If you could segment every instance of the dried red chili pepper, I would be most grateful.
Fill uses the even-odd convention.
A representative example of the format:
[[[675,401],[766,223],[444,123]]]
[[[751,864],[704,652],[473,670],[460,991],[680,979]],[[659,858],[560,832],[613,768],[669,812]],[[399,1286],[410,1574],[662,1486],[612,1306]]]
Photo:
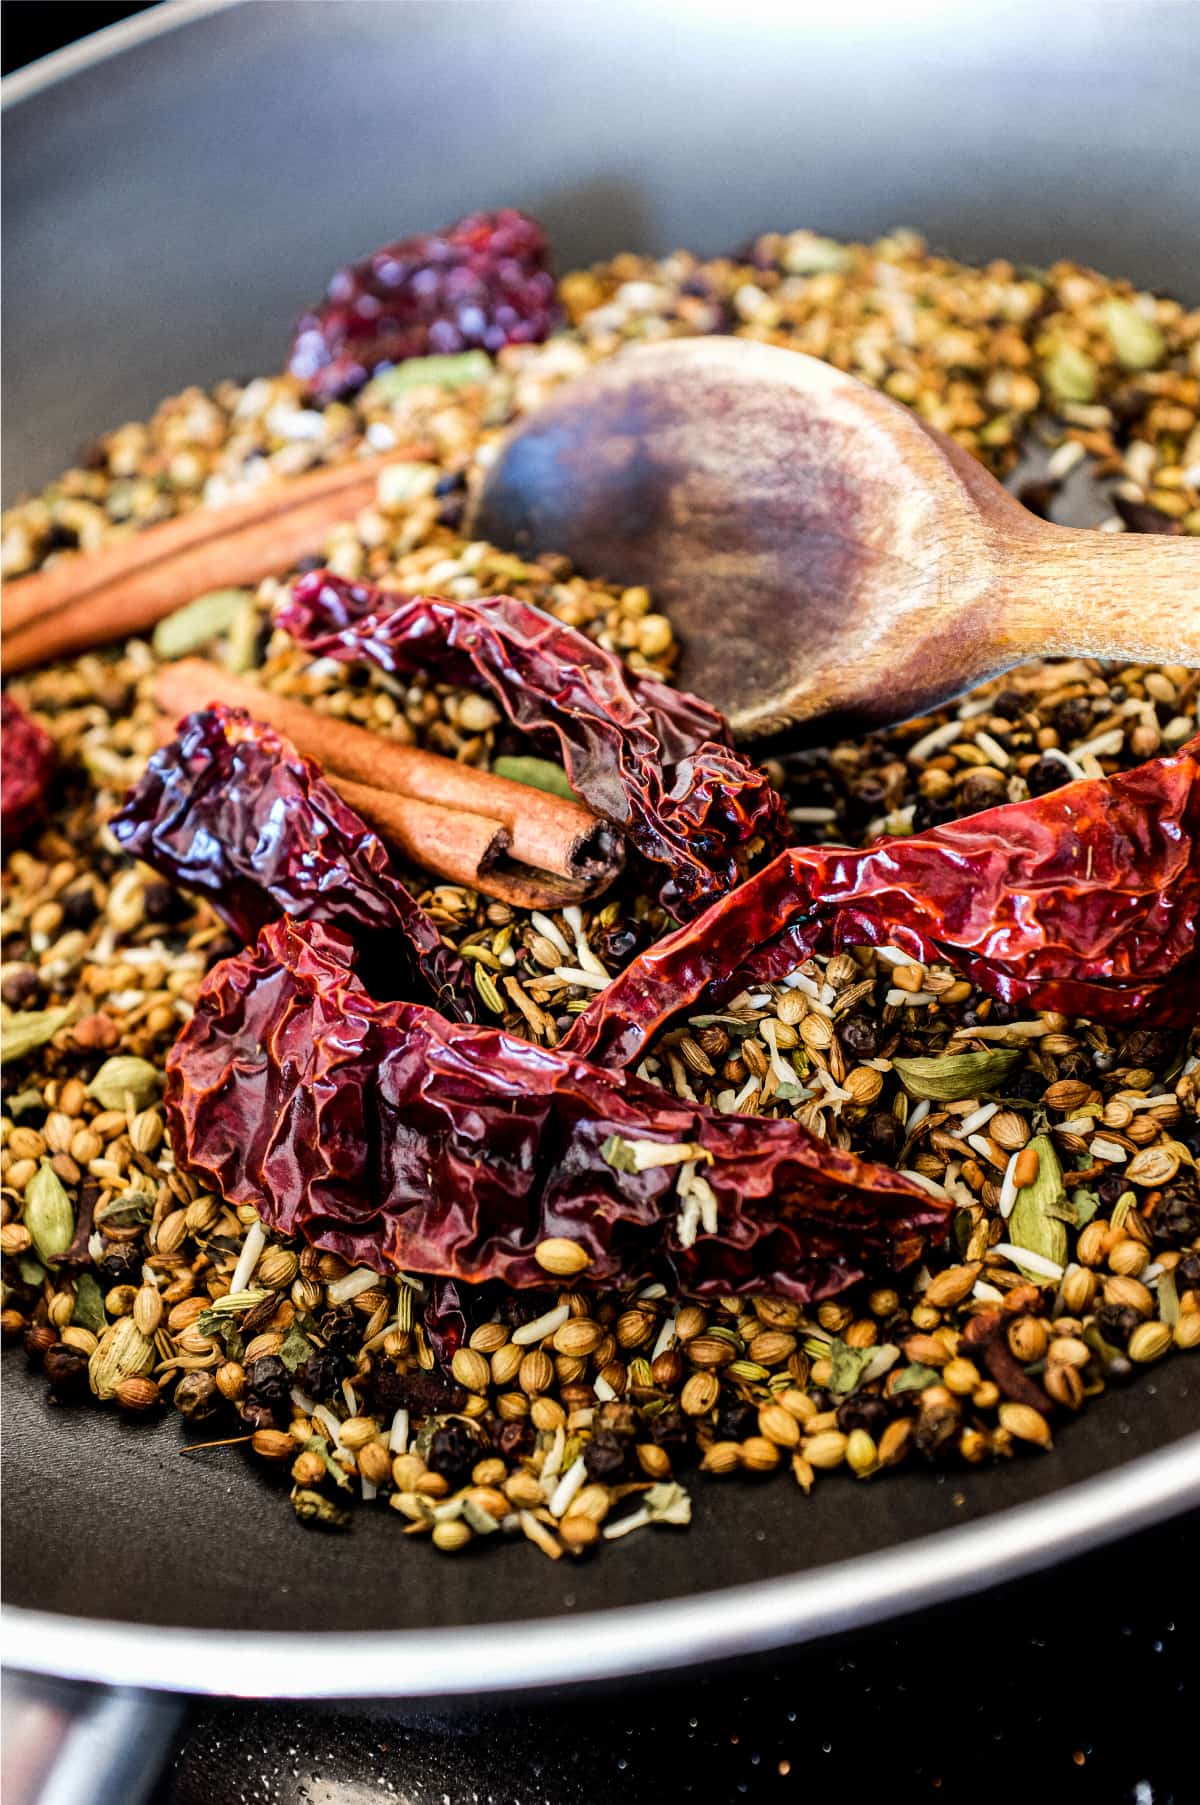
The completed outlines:
[[[715,1002],[753,983],[780,978],[809,955],[855,944],[894,944],[922,961],[945,960],[998,999],[1119,1023],[1141,1013],[1165,1022],[1190,1023],[1200,1003],[1200,738],[1175,753],[1111,778],[1076,781],[1025,802],[1006,804],[911,837],[881,839],[862,851],[836,847],[789,849],[702,916],[641,954],[577,1019],[566,1044],[583,1056],[623,1064],[633,1060],[664,1021],[706,993]]]
[[[23,712],[5,692],[0,700],[0,830],[6,843],[12,845],[45,816],[49,786],[57,764],[57,751],[49,735]]]
[[[389,954],[396,934],[409,950],[411,961],[444,1011],[460,1020],[473,1020],[471,979],[464,961],[443,942],[434,923],[392,872],[384,845],[326,782],[317,768],[271,728],[255,722],[242,710],[216,706],[185,717],[175,740],[155,753],[110,825],[123,849],[183,886],[203,895],[239,937],[247,941],[280,913],[388,936]]]
[[[482,348],[493,354],[507,344],[542,342],[559,323],[561,314],[545,236],[538,223],[513,208],[465,217],[443,231],[391,243],[335,273],[322,303],[299,322],[289,362],[291,372],[305,381],[309,394],[324,403],[354,391],[378,368],[418,357]]]
[[[725,719],[703,700],[627,671],[616,656],[526,602],[506,595],[468,601],[392,593],[316,571],[298,581],[277,620],[313,655],[371,663],[391,674],[425,672],[441,680],[488,690],[514,724],[542,746],[560,752],[572,787],[598,814],[623,829],[647,866],[662,903],[677,915],[691,914],[738,882],[758,852],[772,853],[790,837],[783,801],[764,775],[733,748]]]
[[[473,1283],[496,1277],[516,1287],[546,1283],[533,1251],[547,1236],[573,1238],[590,1255],[589,1281],[612,1283],[665,1264],[685,1290],[702,1295],[765,1289],[803,1300],[829,1295],[860,1277],[866,1257],[900,1266],[944,1230],[947,1206],[898,1173],[832,1147],[792,1120],[727,1116],[681,1103],[657,1087],[490,1029],[451,1025],[429,1007],[373,1001],[356,974],[354,946],[335,929],[285,919],[266,927],[253,947],[213,968],[168,1062],[167,1105],[177,1157],[232,1204],[253,1203],[272,1226],[375,1268],[434,1273]],[[702,1210],[716,1213],[690,1247],[680,1235],[680,1161],[690,1156],[709,1191]]]

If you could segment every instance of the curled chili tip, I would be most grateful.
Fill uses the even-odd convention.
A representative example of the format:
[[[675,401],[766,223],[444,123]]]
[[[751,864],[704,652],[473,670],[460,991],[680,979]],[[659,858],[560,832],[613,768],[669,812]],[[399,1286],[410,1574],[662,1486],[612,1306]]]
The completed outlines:
[[[0,828],[6,847],[12,846],[45,817],[49,789],[57,764],[57,751],[49,735],[23,712],[6,692],[0,700]]]
[[[1118,1024],[1136,1016],[1187,1025],[1200,1010],[1200,748],[1199,738],[1176,753],[1110,778],[1075,781],[1029,801],[1007,804],[911,837],[880,839],[864,850],[835,847],[789,849],[698,918],[637,957],[575,1021],[566,1044],[584,1056],[623,1064],[634,1060],[664,1021],[704,997],[715,1003],[756,982],[779,980],[805,958],[856,944],[895,944],[923,962],[948,961],[989,994],[1008,1002]]]
[[[434,923],[392,872],[385,846],[322,777],[317,767],[272,729],[254,721],[244,710],[215,706],[186,716],[174,741],[155,753],[110,825],[122,848],[179,884],[202,895],[241,940],[252,940],[263,925],[283,914],[369,933],[389,953],[397,942],[444,1012],[461,1020],[473,1019],[471,976],[460,956],[443,943]]]
[[[865,1259],[898,1267],[943,1233],[949,1205],[895,1172],[829,1146],[795,1121],[723,1116],[677,1099],[627,1073],[608,1071],[489,1028],[452,1025],[429,1007],[373,1000],[358,977],[352,942],[332,928],[284,919],[266,928],[253,948],[215,966],[168,1061],[167,1103],[177,1158],[233,1204],[253,1203],[270,1225],[371,1267],[433,1274],[473,1284],[495,1278],[517,1287],[546,1284],[534,1250],[547,1238],[566,1237],[586,1250],[588,1282],[617,1283],[660,1268],[697,1296],[768,1289],[804,1301],[833,1294],[862,1275]]]
[[[625,831],[663,905],[679,917],[690,915],[738,883],[753,863],[774,853],[791,838],[783,802],[764,774],[733,748],[725,718],[701,699],[628,671],[614,654],[523,600],[504,595],[472,600],[398,594],[315,571],[298,580],[277,620],[312,655],[373,664],[390,674],[425,673],[443,681],[487,691],[514,724],[540,747],[561,757],[572,787],[601,817]]]

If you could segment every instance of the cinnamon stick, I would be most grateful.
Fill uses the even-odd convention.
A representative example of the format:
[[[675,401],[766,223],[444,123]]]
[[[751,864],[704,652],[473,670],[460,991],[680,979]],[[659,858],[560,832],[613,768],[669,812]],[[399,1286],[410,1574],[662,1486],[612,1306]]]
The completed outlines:
[[[587,899],[588,888],[567,878],[511,862],[508,831],[498,822],[465,810],[442,808],[435,804],[354,781],[327,770],[327,780],[349,806],[409,862],[450,883],[469,887],[513,906],[530,909],[552,909]],[[175,721],[164,713],[156,722],[156,742],[165,746],[175,737]]]
[[[446,810],[414,798],[355,782],[331,772],[328,779],[346,802],[382,837],[413,863],[450,882],[467,886],[512,906],[529,909],[551,909],[587,899],[587,887],[557,875],[510,862],[507,831],[498,823],[461,810]]]
[[[301,556],[320,551],[328,532],[374,500],[379,473],[404,453],[393,452],[323,467],[299,477],[266,485],[249,500],[196,509],[93,552],[71,557],[5,585],[2,654],[10,673],[144,631],[196,596],[218,588],[254,586],[266,576],[287,571]]]
[[[173,719],[216,702],[243,708],[290,739],[303,755],[314,758],[329,774],[424,802],[452,815],[461,811],[492,820],[507,831],[507,855],[520,864],[567,878],[588,894],[608,883],[620,868],[623,854],[617,835],[581,804],[389,739],[368,729],[316,711],[302,703],[275,694],[206,660],[187,658],[161,667],[155,680],[155,699]]]

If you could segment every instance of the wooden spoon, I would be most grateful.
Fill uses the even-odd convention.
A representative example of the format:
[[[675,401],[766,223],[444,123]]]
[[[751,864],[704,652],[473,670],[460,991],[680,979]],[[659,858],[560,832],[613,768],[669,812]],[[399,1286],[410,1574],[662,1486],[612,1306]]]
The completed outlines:
[[[568,385],[509,436],[476,504],[474,531],[510,549],[562,551],[593,577],[649,587],[679,630],[684,649],[678,680],[723,708],[740,738],[779,738],[820,719],[822,733],[869,727],[915,715],[1026,658],[1056,654],[1200,665],[1200,540],[1067,529],[1033,517],[956,443],[856,379],[806,355],[734,337],[672,341],[632,349]]]

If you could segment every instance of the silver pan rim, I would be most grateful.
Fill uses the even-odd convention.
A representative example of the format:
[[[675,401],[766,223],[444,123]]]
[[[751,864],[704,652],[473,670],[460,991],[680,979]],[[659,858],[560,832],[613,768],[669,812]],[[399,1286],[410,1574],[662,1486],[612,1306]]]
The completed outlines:
[[[161,36],[195,20],[242,4],[244,0],[161,0],[150,11],[116,22],[43,57],[5,77],[0,84],[0,107],[8,108],[35,96],[52,86],[142,42]]]
[[[59,1677],[149,1689],[264,1698],[449,1697],[627,1677],[763,1652],[888,1619],[1030,1573],[1200,1504],[1200,1432],[1104,1474],[972,1523],[807,1572],[670,1601],[511,1624],[362,1634],[194,1629],[143,1626],[9,1607],[0,1614],[0,1659],[6,1667]],[[128,48],[235,5],[243,0],[166,0],[152,11],[109,26],[3,80],[0,105],[13,106]]]
[[[255,1698],[447,1698],[625,1678],[771,1651],[904,1614],[1035,1571],[1200,1504],[1200,1437],[1198,1432],[1095,1478],[971,1523],[807,1572],[680,1599],[507,1624],[352,1634],[147,1627],[7,1608],[0,1624],[0,1658],[11,1668],[111,1685]]]

